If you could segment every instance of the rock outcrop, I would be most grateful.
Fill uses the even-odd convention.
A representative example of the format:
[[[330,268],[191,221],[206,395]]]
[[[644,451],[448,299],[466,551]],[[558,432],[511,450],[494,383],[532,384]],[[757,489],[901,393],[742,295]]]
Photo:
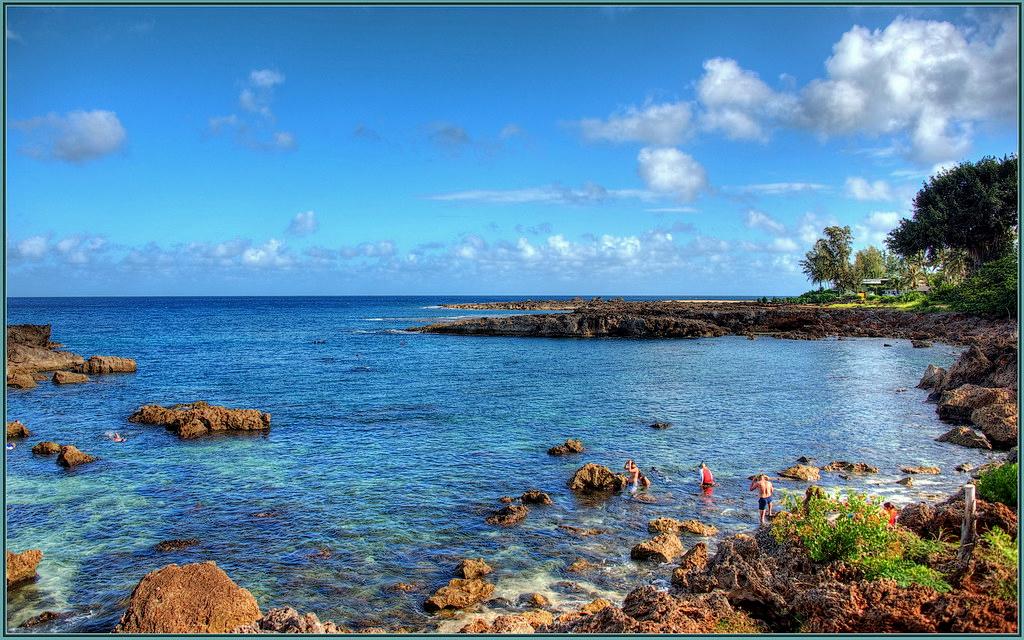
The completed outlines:
[[[973,384],[965,384],[942,393],[939,401],[938,414],[941,419],[954,423],[963,424],[970,422],[972,414],[975,410],[995,404],[1011,404],[1016,402],[1016,395],[1014,390],[1009,388],[996,388],[984,387]]]
[[[927,474],[934,475],[940,473],[940,468],[933,466],[905,466],[901,468],[902,473],[909,474]]]
[[[481,558],[468,558],[462,560],[456,570],[456,576],[466,579],[475,579],[482,578],[492,572],[493,568]]]
[[[863,462],[852,463],[844,461],[833,461],[821,468],[822,471],[833,472],[840,472],[856,474],[870,474],[877,473],[879,470],[875,467]]]
[[[931,390],[941,385],[946,373],[945,369],[932,364],[929,364],[917,387],[922,389]]]
[[[588,463],[576,471],[568,483],[569,488],[573,491],[586,494],[615,492],[623,490],[628,485],[628,480],[625,475],[614,473],[605,466],[594,463]]]
[[[61,445],[58,452],[56,460],[57,464],[66,468],[71,468],[80,465],[94,462],[97,458],[81,451],[72,445]]]
[[[519,505],[509,504],[485,518],[485,522],[489,524],[503,526],[512,526],[520,522],[525,519],[529,512],[529,508],[525,506]]]
[[[262,616],[256,601],[250,592],[234,583],[214,562],[181,565],[171,564],[148,573],[133,590],[128,602],[127,609],[114,629],[114,633],[211,634],[230,633],[237,629],[257,622]]]
[[[31,449],[32,453],[39,455],[53,455],[60,452],[60,446],[58,443],[50,441],[36,443]]]
[[[145,405],[129,417],[130,422],[153,425],[161,425],[183,439],[191,439],[218,432],[245,431],[264,431],[270,429],[271,415],[254,409],[231,409],[198,401],[193,403],[174,405],[170,407],[164,407],[157,405]]]
[[[480,579],[466,579],[454,578],[447,584],[439,589],[425,601],[424,608],[428,611],[435,612],[444,609],[464,609],[474,604],[490,599],[494,592],[494,586]]]
[[[678,536],[671,533],[662,533],[636,545],[631,550],[630,557],[635,560],[646,561],[654,561],[662,563],[670,562],[683,553],[683,547]]]
[[[938,442],[947,442],[970,448],[987,449],[992,449],[991,444],[985,436],[978,433],[969,427],[963,426],[958,426],[948,431],[936,439]]]
[[[137,371],[137,365],[134,359],[112,356],[96,356],[94,355],[84,362],[80,369],[80,373],[91,374],[130,373]]]
[[[978,427],[990,442],[995,449],[1006,449],[1015,446],[1018,440],[1018,411],[1016,403],[995,403],[973,410],[970,416],[971,422]]]
[[[557,445],[548,449],[548,455],[561,456],[577,453],[582,453],[584,450],[584,446],[581,440],[575,439],[567,439],[564,444]]]
[[[15,421],[6,422],[6,437],[8,440],[28,437],[31,433],[24,424],[17,420]]]
[[[535,489],[531,489],[520,495],[520,501],[525,505],[549,505],[554,504],[548,493]]]
[[[712,525],[708,525],[697,520],[692,519],[683,521],[665,517],[661,517],[650,521],[648,524],[648,532],[653,534],[662,533],[669,533],[678,535],[684,532],[703,537],[709,537],[717,535],[718,529]]]
[[[292,607],[283,607],[281,608],[273,608],[256,621],[233,629],[230,633],[237,634],[264,634],[268,633],[281,634],[332,634],[351,633],[348,629],[341,627],[330,621],[321,622],[316,614],[312,613],[301,614]]]
[[[53,375],[52,380],[54,384],[76,384],[88,382],[89,380],[88,376],[80,373],[65,371],[56,371]]]
[[[83,358],[76,354],[55,349],[50,339],[51,325],[12,325],[7,327],[7,358],[8,384],[12,381],[12,372],[22,381],[26,381],[25,377],[41,371],[77,371],[84,362]]]
[[[778,475],[782,477],[804,481],[816,481],[820,479],[819,469],[813,466],[798,464],[778,472]]]
[[[42,559],[43,555],[42,551],[37,549],[31,549],[18,553],[6,552],[6,584],[8,589],[15,585],[35,579],[36,575],[36,568]]]

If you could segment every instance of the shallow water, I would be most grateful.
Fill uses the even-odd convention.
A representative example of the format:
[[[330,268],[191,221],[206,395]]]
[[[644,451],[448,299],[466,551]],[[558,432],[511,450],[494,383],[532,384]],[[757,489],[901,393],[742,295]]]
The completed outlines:
[[[915,385],[928,363],[949,365],[958,351],[948,346],[914,350],[907,340],[798,341],[729,337],[697,340],[529,339],[408,334],[401,329],[437,318],[489,314],[435,308],[468,298],[95,298],[9,300],[9,323],[53,323],[53,338],[76,353],[122,355],[138,360],[138,374],[99,376],[87,384],[8,392],[8,418],[25,421],[34,435],[7,456],[8,548],[43,548],[38,581],[9,593],[9,627],[46,609],[76,612],[45,631],[107,631],[115,624],[134,585],[147,572],[166,564],[214,560],[266,608],[288,604],[346,625],[434,629],[445,622],[420,610],[425,595],[449,579],[460,557],[482,556],[495,567],[496,595],[514,601],[521,593],[542,591],[559,607],[623,594],[640,581],[667,581],[671,568],[634,564],[628,558],[630,547],[646,537],[646,521],[656,517],[699,518],[729,532],[756,527],[756,502],[746,490],[750,473],[783,469],[799,456],[869,462],[881,473],[848,481],[823,473],[823,485],[869,490],[900,503],[950,490],[966,479],[953,468],[964,461],[980,464],[991,455],[933,441],[946,429]],[[182,442],[160,428],[129,424],[125,419],[142,404],[197,401],[271,411],[273,427],[267,436],[224,436]],[[635,458],[653,480],[654,505],[623,497],[581,502],[564,485],[575,469],[589,460],[619,469],[627,457]],[[483,523],[502,495],[518,495],[532,486],[550,492],[556,505],[532,508],[526,522],[509,530]],[[74,444],[101,460],[70,472],[28,450],[42,439]],[[907,464],[935,464],[943,469],[939,476],[918,476],[912,489],[894,484]],[[707,460],[720,484],[709,497],[695,490],[696,466]],[[585,454],[552,458],[545,449],[570,437],[585,440]],[[151,549],[161,539],[199,537],[197,546],[169,554]],[[576,557],[602,564],[596,572],[576,576],[562,571]],[[577,539],[556,524],[606,529],[603,535]],[[420,593],[393,593],[386,588],[399,581],[422,585]],[[129,438],[117,445],[103,435],[116,429]],[[649,429],[655,419],[674,423],[667,431]],[[333,552],[330,558],[309,557],[325,545]],[[802,490],[804,483],[780,482],[778,487]]]

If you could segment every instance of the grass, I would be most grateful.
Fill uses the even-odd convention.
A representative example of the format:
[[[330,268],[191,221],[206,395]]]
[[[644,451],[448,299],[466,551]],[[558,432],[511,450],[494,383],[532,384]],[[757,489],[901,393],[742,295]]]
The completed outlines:
[[[812,560],[825,563],[841,561],[861,570],[867,580],[890,578],[903,587],[915,584],[930,587],[940,592],[949,591],[951,587],[941,574],[923,563],[948,551],[948,545],[941,542],[922,539],[907,529],[888,526],[888,516],[881,509],[882,499],[853,492],[841,496],[837,493],[812,497],[806,504],[799,495],[786,495],[782,501],[787,511],[773,522],[772,531],[777,540],[796,539],[806,548]]]
[[[998,580],[996,588],[996,596],[1003,598],[1016,601],[1018,596],[1018,586],[1017,581],[1019,558],[1016,540],[996,526],[981,535],[981,544],[977,552],[986,560],[1004,569],[1006,574],[1005,578]]]
[[[1005,463],[982,474],[977,482],[977,491],[980,498],[989,502],[999,502],[1015,510],[1017,509],[1018,489],[1018,465],[1014,463]]]

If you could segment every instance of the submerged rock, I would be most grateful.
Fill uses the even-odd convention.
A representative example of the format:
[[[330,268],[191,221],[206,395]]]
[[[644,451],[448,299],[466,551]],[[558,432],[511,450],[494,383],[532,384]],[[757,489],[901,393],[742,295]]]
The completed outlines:
[[[52,380],[54,384],[75,384],[88,382],[89,379],[87,375],[66,371],[56,371],[53,376]]]
[[[787,478],[805,481],[816,481],[820,479],[819,469],[812,466],[798,464],[778,472],[779,476]]]
[[[198,633],[230,633],[237,629],[254,623],[262,617],[257,602],[250,592],[234,583],[213,561],[182,565],[171,564],[146,574],[132,592],[126,610],[115,629],[114,633],[154,633],[175,634]]]
[[[625,475],[615,474],[605,466],[594,463],[588,463],[576,471],[568,483],[569,488],[574,491],[582,493],[603,493],[621,491],[627,486],[628,480]]]
[[[491,573],[494,569],[481,558],[468,558],[462,560],[456,570],[456,575],[466,579],[472,579],[481,578]]]
[[[6,423],[6,437],[8,440],[28,437],[31,433],[24,424],[19,421],[11,421]]]
[[[510,504],[497,511],[485,519],[485,523],[502,526],[511,526],[520,522],[525,519],[529,512],[529,508],[525,506]]]
[[[684,551],[681,542],[677,535],[669,533],[663,533],[636,545],[632,549],[630,555],[631,559],[643,561],[651,560],[663,563],[672,561]]]
[[[913,487],[913,478],[909,476],[901,479],[895,483],[908,487]]]
[[[594,569],[597,565],[585,559],[577,559],[567,566],[565,570],[570,573],[583,573]]]
[[[550,606],[550,601],[547,597],[540,593],[523,594],[519,599],[519,603],[525,606],[533,608],[542,608]]]
[[[580,537],[587,537],[607,533],[606,530],[594,528],[582,528],[569,525],[559,524],[557,527],[573,535]]]
[[[6,583],[8,589],[15,585],[32,580],[36,578],[36,569],[43,556],[42,550],[36,549],[31,549],[18,553],[6,552]]]
[[[901,468],[902,473],[909,474],[929,474],[934,475],[940,473],[940,468],[933,466],[905,466]]]
[[[160,552],[167,552],[176,551],[200,544],[200,540],[196,538],[189,538],[187,539],[173,539],[160,542],[154,545],[154,550]]]
[[[580,453],[584,451],[584,446],[581,440],[575,439],[569,439],[564,443],[553,447],[548,450],[548,455],[558,456],[562,456],[576,453]]]
[[[93,356],[80,367],[80,373],[91,374],[126,373],[135,372],[138,368],[134,359],[112,356]]]
[[[520,501],[525,505],[550,505],[554,503],[548,494],[542,491],[535,489],[530,489],[520,496]]]
[[[458,609],[463,609],[475,604],[489,599],[494,594],[494,586],[480,579],[464,579],[454,578],[447,584],[439,589],[425,601],[424,608],[428,611],[436,612],[447,608]]]
[[[60,613],[52,611],[45,611],[38,615],[30,617],[19,625],[17,626],[20,628],[33,628],[42,625],[47,624],[68,616],[71,612]]]
[[[841,472],[857,474],[872,474],[878,472],[878,468],[863,462],[852,463],[844,461],[833,461],[821,468],[822,471],[833,472]]]
[[[71,468],[83,464],[94,462],[97,458],[81,451],[72,445],[61,445],[56,460],[57,464],[66,468]]]
[[[662,430],[670,428],[672,423],[660,421],[656,421],[650,425],[651,428],[657,430]]]
[[[58,443],[50,441],[46,441],[35,444],[31,449],[32,453],[39,455],[51,455],[59,453],[60,449],[60,445]]]
[[[174,405],[168,408],[157,405],[145,405],[128,418],[130,422],[163,426],[183,439],[190,439],[216,432],[227,431],[262,431],[270,429],[271,415],[254,409],[231,409],[198,401],[193,403]]]
[[[970,448],[987,449],[991,450],[992,446],[985,436],[966,426],[961,426],[953,428],[936,439],[939,442],[947,442]]]

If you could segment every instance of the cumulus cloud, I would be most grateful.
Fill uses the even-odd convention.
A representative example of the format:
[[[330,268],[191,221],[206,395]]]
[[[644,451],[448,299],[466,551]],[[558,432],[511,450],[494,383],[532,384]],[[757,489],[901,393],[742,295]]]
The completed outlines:
[[[774,91],[752,71],[742,69],[736,61],[728,58],[713,58],[704,63],[704,73],[697,85],[698,96],[705,110],[702,116],[702,123],[706,129],[723,132],[729,139],[765,141],[768,137],[768,129],[774,122],[787,117],[794,109],[797,101],[794,96]]]
[[[861,177],[849,177],[846,181],[846,192],[848,196],[856,200],[865,201],[877,200],[886,201],[893,199],[893,193],[889,184],[883,180],[878,180],[871,182]]]
[[[42,259],[46,255],[48,247],[48,239],[44,236],[37,235],[29,237],[17,243],[16,248],[17,256],[29,260],[37,260]]]
[[[644,147],[638,154],[638,173],[650,190],[659,193],[672,195],[685,202],[692,201],[702,192],[708,188],[708,179],[704,167],[689,155],[675,148],[669,147]]]
[[[295,148],[297,144],[295,136],[292,132],[276,129],[277,118],[272,108],[276,88],[284,83],[285,77],[280,71],[268,69],[259,69],[251,71],[238,96],[239,112],[208,118],[208,131],[214,135],[233,131],[236,142],[248,148],[267,151],[287,151]]]
[[[314,233],[318,228],[318,223],[315,212],[313,210],[302,212],[296,214],[291,221],[287,230],[290,234],[302,236]]]
[[[817,183],[795,182],[779,182],[777,183],[765,183],[746,185],[739,187],[730,188],[730,190],[748,194],[763,195],[771,196],[810,192],[823,191],[828,189],[827,185]]]
[[[775,234],[781,234],[786,232],[786,228],[784,224],[764,212],[752,209],[747,212],[745,223],[748,228],[763,230]]]
[[[14,123],[14,127],[24,132],[28,139],[27,143],[21,148],[22,152],[37,158],[53,159],[77,164],[81,164],[113,153],[123,148],[127,138],[126,130],[114,112],[103,110],[75,111],[62,115],[54,113]]]
[[[281,73],[275,70],[265,69],[260,70],[254,70],[250,72],[250,82],[254,87],[265,88],[270,88],[283,83],[286,77]]]
[[[244,265],[252,267],[284,267],[292,265],[292,259],[285,250],[283,243],[275,239],[271,239],[262,245],[247,248],[242,252],[241,259]]]
[[[584,119],[577,123],[585,140],[592,141],[600,141],[617,143],[630,142],[662,146],[668,146],[680,143],[689,135],[691,127],[692,111],[690,105],[685,102],[654,104],[648,103],[641,108],[630,106],[604,120],[593,118]]]
[[[855,225],[853,231],[858,244],[882,246],[889,231],[895,227],[902,216],[898,212],[884,211],[877,211],[868,215],[859,223]]]
[[[609,189],[594,183],[586,183],[582,187],[572,188],[556,185],[518,189],[496,190],[469,190],[431,195],[426,198],[432,200],[454,202],[475,202],[493,204],[531,204],[536,203],[566,205],[596,204],[612,200],[634,198],[644,200],[651,200],[656,195],[641,190],[619,189]]]

